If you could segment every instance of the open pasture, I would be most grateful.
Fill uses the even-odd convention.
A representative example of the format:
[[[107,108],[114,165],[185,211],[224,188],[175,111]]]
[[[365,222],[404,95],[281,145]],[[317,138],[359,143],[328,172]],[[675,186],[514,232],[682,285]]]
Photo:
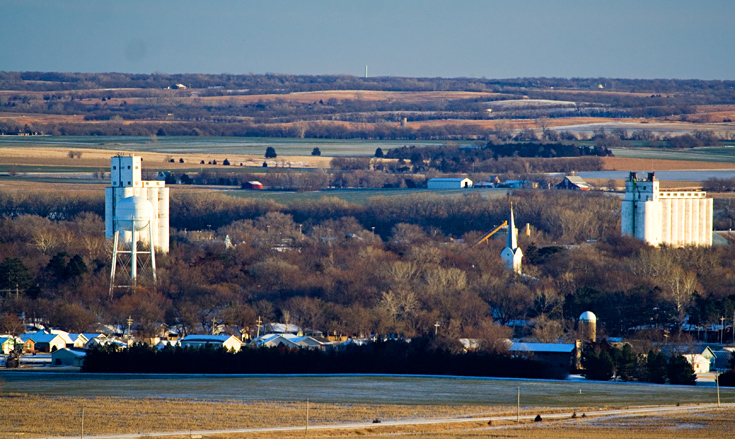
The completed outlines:
[[[716,403],[716,392],[713,384],[697,386],[680,386],[626,383],[575,381],[493,379],[489,378],[376,375],[166,375],[84,374],[22,372],[0,372],[4,391],[51,396],[145,398],[153,397],[249,401],[265,400],[291,402],[309,399],[313,402],[343,404],[367,403],[372,404],[403,404],[432,405],[436,404],[505,406],[515,405],[517,388],[521,390],[521,405],[531,407],[622,407],[630,405]],[[735,402],[735,389],[721,388],[721,402]]]
[[[156,138],[125,136],[101,136],[97,137],[81,136],[0,136],[0,158],[4,155],[4,148],[30,148],[37,149],[50,148],[64,151],[77,150],[84,152],[88,150],[121,151],[170,155],[175,159],[181,154],[227,156],[238,156],[245,155],[263,158],[267,147],[273,147],[279,156],[306,156],[311,158],[313,148],[318,147],[324,157],[339,156],[371,156],[379,146],[384,151],[409,144],[416,145],[442,144],[440,141],[378,141],[319,139],[234,137],[161,136]]]

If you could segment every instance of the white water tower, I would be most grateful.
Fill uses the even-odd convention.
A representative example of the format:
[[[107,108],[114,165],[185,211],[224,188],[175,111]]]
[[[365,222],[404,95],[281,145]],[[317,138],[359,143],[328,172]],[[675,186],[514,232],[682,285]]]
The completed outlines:
[[[168,218],[169,194],[162,181],[142,181],[141,176],[141,157],[125,156],[120,154],[111,158],[111,187],[106,188],[106,210],[105,214],[106,236],[113,241],[110,287],[111,296],[115,287],[127,287],[135,285],[138,277],[138,268],[143,267],[150,263],[153,281],[156,281],[155,250],[168,253],[169,245],[169,225]],[[118,266],[129,275],[130,284],[116,284],[116,273]],[[121,259],[120,255],[129,255],[129,264]]]

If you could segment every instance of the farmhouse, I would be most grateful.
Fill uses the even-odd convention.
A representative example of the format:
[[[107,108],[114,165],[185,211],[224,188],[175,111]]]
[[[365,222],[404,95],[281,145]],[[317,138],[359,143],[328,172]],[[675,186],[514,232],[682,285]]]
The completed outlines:
[[[193,335],[188,335],[180,340],[180,345],[183,347],[192,347],[197,348],[209,345],[218,348],[223,348],[237,352],[241,349],[241,341],[234,336],[224,334],[218,335],[201,335],[195,334]]]
[[[427,185],[428,189],[454,189],[469,188],[473,186],[473,182],[467,178],[433,178],[427,181]]]
[[[86,355],[86,351],[78,349],[73,349],[63,348],[53,352],[51,355],[52,359],[52,366],[72,366],[81,367],[83,362]]]
[[[590,185],[586,182],[579,176],[566,176],[564,180],[560,183],[554,186],[555,189],[570,190],[587,191],[591,189]]]

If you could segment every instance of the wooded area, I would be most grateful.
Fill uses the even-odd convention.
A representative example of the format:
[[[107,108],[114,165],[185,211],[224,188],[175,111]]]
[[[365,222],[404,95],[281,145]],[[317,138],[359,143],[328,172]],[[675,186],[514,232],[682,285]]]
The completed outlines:
[[[328,197],[286,205],[209,193],[171,192],[171,253],[157,257],[158,285],[143,282],[133,291],[108,293],[110,252],[103,233],[102,196],[78,196],[72,193],[14,192],[0,191],[0,255],[0,286],[5,325],[16,326],[19,313],[75,332],[89,331],[99,322],[121,325],[132,315],[134,331],[141,336],[157,334],[161,322],[189,333],[210,333],[213,325],[224,325],[228,332],[253,331],[259,315],[266,322],[286,322],[333,335],[401,334],[410,337],[432,335],[436,329],[441,348],[459,352],[458,337],[483,339],[483,349],[492,352],[501,349],[497,341],[514,334],[540,341],[577,338],[575,323],[580,313],[591,309],[598,317],[598,327],[603,336],[657,337],[665,331],[678,335],[686,316],[693,325],[717,323],[722,312],[730,316],[735,310],[732,269],[735,252],[731,247],[655,249],[619,235],[619,200],[596,193],[517,191],[506,199],[488,199],[476,193],[450,197],[425,194],[401,197],[373,197],[363,206]],[[521,234],[520,244],[526,254],[523,278],[508,271],[498,256],[505,242],[501,239],[473,249],[468,245],[505,220],[512,200],[518,226],[530,223],[530,237]],[[228,235],[233,247],[224,245]]]

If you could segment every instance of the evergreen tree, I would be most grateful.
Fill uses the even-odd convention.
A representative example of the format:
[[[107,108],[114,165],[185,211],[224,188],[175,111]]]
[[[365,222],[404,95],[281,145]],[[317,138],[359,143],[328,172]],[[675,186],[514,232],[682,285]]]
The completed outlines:
[[[587,379],[605,381],[610,380],[614,374],[614,363],[612,358],[609,353],[605,351],[597,352],[591,347],[583,352],[582,365],[585,371],[585,375]]]
[[[24,291],[32,284],[32,279],[27,268],[19,258],[6,258],[0,265],[0,290],[13,291],[17,293]]]
[[[617,376],[621,378],[622,380],[627,381],[631,380],[635,375],[637,364],[637,356],[633,351],[632,347],[628,344],[625,344],[622,349],[614,349],[614,359],[616,366]]]
[[[670,356],[667,367],[667,374],[670,384],[696,385],[696,375],[692,366],[681,354]]]
[[[311,153],[312,156],[321,156],[321,152],[319,148],[318,147],[314,147]]]
[[[277,154],[275,150],[272,146],[268,146],[265,153],[265,158],[276,158],[277,156]]]
[[[375,152],[374,156],[377,158],[382,158],[384,157],[384,153],[382,149],[379,147],[378,147]]]
[[[663,353],[656,353],[650,350],[646,358],[645,373],[645,381],[654,383],[663,384],[666,382],[668,371],[666,357]]]
[[[81,276],[88,272],[88,267],[80,255],[74,255],[69,262],[66,267],[65,271],[66,279],[71,279],[75,277]]]

